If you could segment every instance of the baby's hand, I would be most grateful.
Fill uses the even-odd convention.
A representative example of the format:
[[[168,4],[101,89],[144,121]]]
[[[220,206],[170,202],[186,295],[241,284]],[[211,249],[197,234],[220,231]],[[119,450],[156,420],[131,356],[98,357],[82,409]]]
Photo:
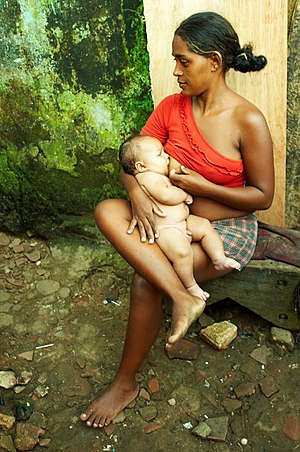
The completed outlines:
[[[185,203],[189,205],[193,203],[193,199],[191,195],[189,194],[187,194],[187,197]]]

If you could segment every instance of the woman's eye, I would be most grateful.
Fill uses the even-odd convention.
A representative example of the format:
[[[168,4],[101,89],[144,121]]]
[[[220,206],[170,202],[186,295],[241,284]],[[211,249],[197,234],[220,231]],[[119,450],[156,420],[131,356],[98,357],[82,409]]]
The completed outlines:
[[[187,61],[180,61],[181,65],[185,67],[189,64],[188,63]]]

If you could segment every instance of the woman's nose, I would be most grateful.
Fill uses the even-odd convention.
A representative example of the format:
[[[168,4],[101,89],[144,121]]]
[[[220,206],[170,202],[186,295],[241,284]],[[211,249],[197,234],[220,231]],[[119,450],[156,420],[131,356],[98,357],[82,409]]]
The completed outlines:
[[[173,75],[175,76],[179,76],[182,75],[182,71],[180,69],[179,71],[178,65],[176,62],[175,67],[173,71]]]

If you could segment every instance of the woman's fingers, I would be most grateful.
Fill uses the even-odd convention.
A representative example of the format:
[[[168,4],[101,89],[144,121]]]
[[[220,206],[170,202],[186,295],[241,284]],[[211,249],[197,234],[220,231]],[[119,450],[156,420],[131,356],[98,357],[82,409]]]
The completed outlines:
[[[127,230],[128,235],[129,234],[132,234],[136,225],[137,225],[137,221],[134,216],[131,221]]]

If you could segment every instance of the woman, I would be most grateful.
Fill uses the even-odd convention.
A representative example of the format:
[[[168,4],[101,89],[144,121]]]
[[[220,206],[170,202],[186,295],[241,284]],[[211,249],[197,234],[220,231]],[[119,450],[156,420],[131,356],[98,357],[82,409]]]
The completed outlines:
[[[265,56],[254,57],[251,46],[240,47],[238,36],[228,21],[218,14],[209,12],[196,14],[183,21],[175,32],[172,48],[175,64],[173,75],[177,78],[182,93],[170,96],[163,100],[150,117],[141,133],[154,136],[160,140],[168,153],[182,164],[181,172],[170,176],[173,183],[193,195],[192,214],[208,218],[222,237],[227,255],[235,258],[243,267],[250,259],[255,247],[257,232],[257,221],[252,212],[269,208],[273,200],[274,182],[272,143],[267,124],[261,112],[252,104],[227,87],[225,78],[226,72],[231,68],[243,72],[258,71],[266,65]],[[168,260],[154,242],[157,235],[154,214],[164,215],[140,188],[133,176],[123,174],[122,179],[131,202],[120,200],[106,200],[95,208],[95,217],[98,227],[116,249],[135,270],[131,287],[130,312],[122,359],[116,375],[110,387],[93,401],[80,417],[88,426],[101,427],[108,425],[115,416],[137,396],[139,390],[135,375],[157,337],[162,321],[162,295],[166,295],[173,303],[171,330],[165,347],[172,347],[186,332],[189,326],[203,312],[202,302],[185,290]],[[215,269],[199,243],[193,243],[194,265],[195,278],[199,283],[225,275],[230,269],[219,271]]]

